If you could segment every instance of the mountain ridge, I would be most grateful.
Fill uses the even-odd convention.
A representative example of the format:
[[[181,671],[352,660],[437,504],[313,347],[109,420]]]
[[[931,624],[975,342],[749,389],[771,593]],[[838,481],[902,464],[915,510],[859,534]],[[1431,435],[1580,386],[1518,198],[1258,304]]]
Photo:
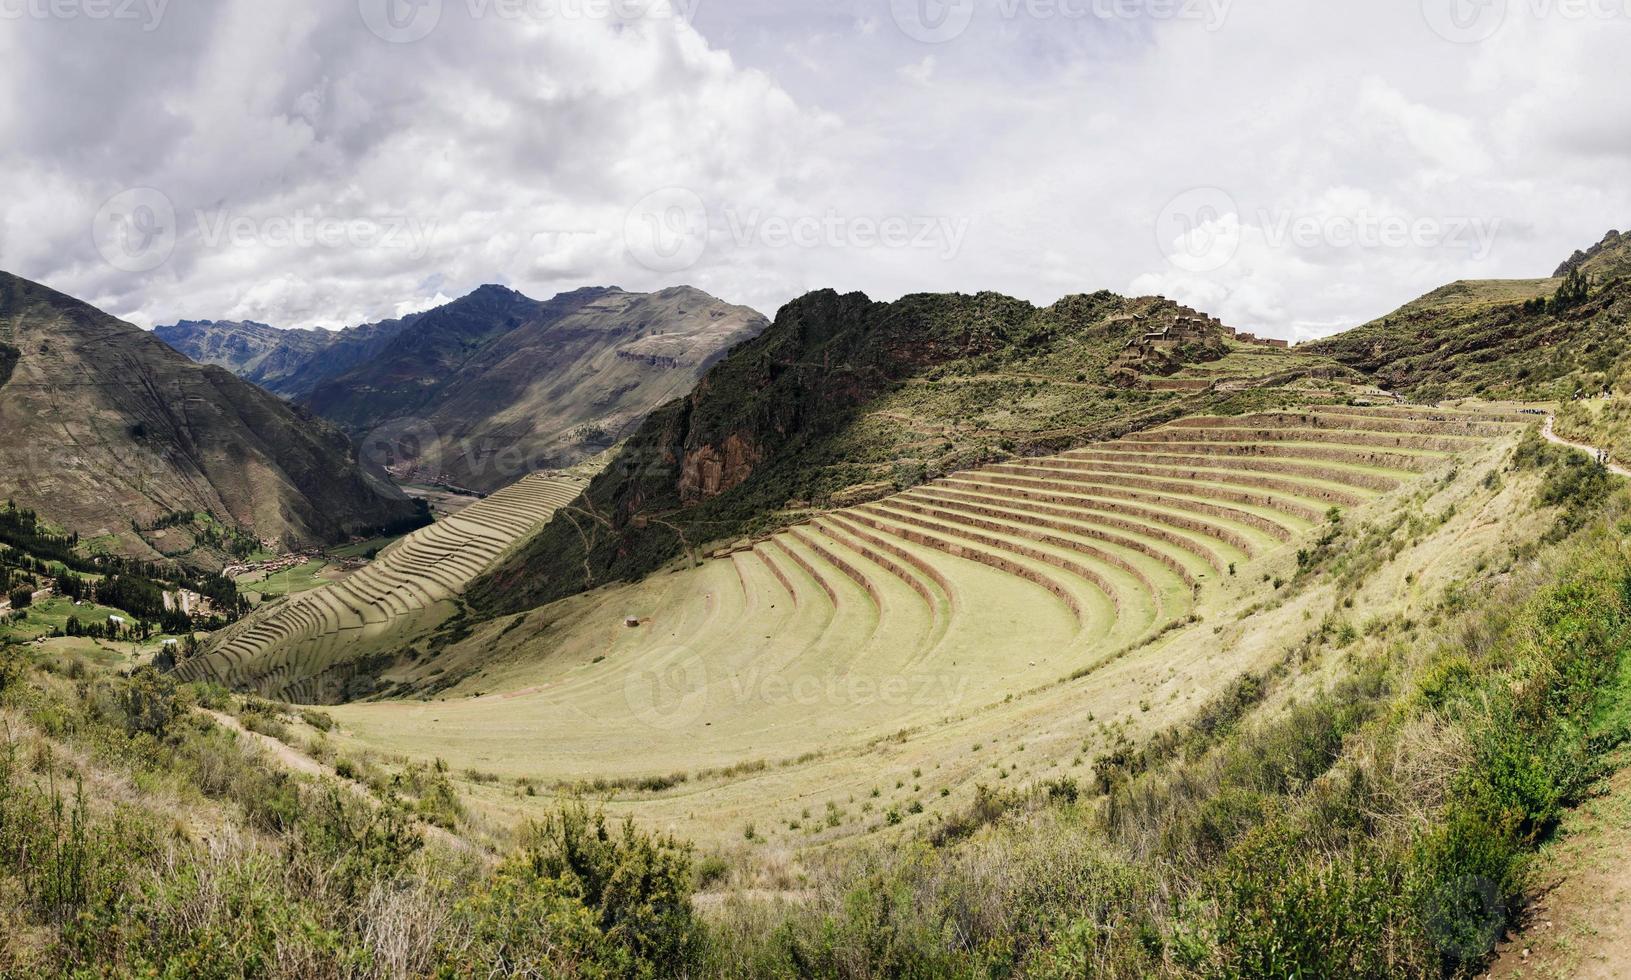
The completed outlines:
[[[941,474],[1014,455],[1065,448],[1114,429],[1152,424],[1188,400],[1223,401],[1228,383],[1250,388],[1254,372],[1300,376],[1343,373],[1341,368],[1240,334],[1161,296],[1130,299],[1107,292],[1069,296],[1046,308],[999,294],[913,294],[890,303],[830,290],[814,291],[783,306],[769,328],[715,364],[692,391],[652,412],[582,498],[473,588],[470,600],[483,615],[514,612],[614,580],[635,579],[700,546],[793,524],[824,506],[871,499]],[[1214,378],[1174,379],[1187,365],[1223,367]]]
[[[1569,399],[1582,392],[1597,393],[1612,387],[1631,370],[1626,323],[1631,314],[1631,237],[1612,231],[1590,249],[1576,251],[1551,278],[1523,280],[1463,280],[1440,287],[1375,320],[1303,346],[1367,374],[1400,393],[1422,400],[1477,394],[1544,399]]]
[[[140,530],[179,512],[207,513],[225,525],[293,547],[336,542],[352,532],[413,521],[419,509],[379,474],[362,465],[351,442],[331,426],[218,367],[193,363],[151,334],[72,297],[0,271],[0,340],[17,353],[0,392],[0,418],[9,437],[0,448],[0,492],[87,538],[102,538],[108,549],[144,558],[164,554]],[[203,563],[219,563],[219,556],[198,555]]]
[[[183,321],[158,333],[194,359],[214,362],[301,404],[344,429],[399,479],[443,483],[489,493],[532,471],[570,466],[605,450],[632,432],[652,408],[681,395],[731,347],[761,332],[769,321],[748,307],[729,304],[689,285],[640,294],[612,286],[586,286],[538,301],[504,285],[488,284],[444,305],[400,319],[341,331],[333,338],[227,321]],[[350,342],[360,354],[339,365],[341,348]]]

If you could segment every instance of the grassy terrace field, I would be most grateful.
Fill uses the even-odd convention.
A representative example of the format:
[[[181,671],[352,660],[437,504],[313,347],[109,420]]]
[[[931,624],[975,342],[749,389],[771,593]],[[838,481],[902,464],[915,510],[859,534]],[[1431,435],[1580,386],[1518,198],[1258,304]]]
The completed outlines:
[[[467,583],[515,543],[534,530],[581,490],[580,482],[535,474],[389,546],[374,562],[337,583],[299,593],[269,604],[214,639],[205,654],[178,667],[178,676],[190,680],[212,679],[294,701],[317,701],[330,697],[356,673],[358,658],[392,651],[396,643],[431,629],[455,612],[454,598]]]
[[[1082,768],[1120,736],[1177,719],[1330,612],[1330,596],[1293,587],[1301,564],[1347,529],[1380,521],[1473,461],[1488,466],[1531,418],[1510,412],[1332,406],[1231,417],[1200,417],[1050,457],[1022,459],[952,475],[877,502],[835,511],[760,540],[742,542],[696,567],[681,567],[481,625],[395,679],[430,684],[441,700],[355,704],[333,709],[346,745],[421,759],[439,758],[470,775],[474,794],[507,818],[580,786],[600,787],[620,807],[704,841],[780,838],[817,842],[969,799],[975,784]]]

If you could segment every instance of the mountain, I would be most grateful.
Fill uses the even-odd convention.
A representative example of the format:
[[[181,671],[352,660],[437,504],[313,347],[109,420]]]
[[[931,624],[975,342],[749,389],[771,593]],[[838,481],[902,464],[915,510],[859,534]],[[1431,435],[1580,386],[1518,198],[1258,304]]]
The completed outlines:
[[[1422,400],[1477,394],[1504,397],[1568,399],[1578,392],[1594,393],[1610,388],[1631,369],[1631,236],[1612,231],[1594,247],[1574,253],[1551,278],[1527,280],[1463,281],[1444,286],[1373,322],[1304,346],[1372,376],[1397,392]]]
[[[540,302],[500,286],[486,286],[455,302],[419,316],[365,363],[319,384],[304,403],[356,436],[400,478],[430,480],[487,492],[504,486],[530,471],[570,465],[606,449],[628,435],[653,407],[687,392],[706,369],[733,346],[758,334],[767,325],[762,315],[684,286],[644,295],[613,288],[580,289]]]
[[[538,312],[538,302],[505,287],[489,285],[453,302],[424,313],[396,335],[369,362],[337,374],[316,385],[304,402],[314,411],[359,436],[386,420],[401,417],[421,406],[487,343],[518,327]]]
[[[760,333],[768,324],[762,315],[686,286],[643,295],[614,288],[583,288],[540,302],[503,286],[489,285],[446,305],[404,318],[335,331],[282,330],[254,322],[186,321],[156,329],[155,335],[193,360],[226,368],[243,378],[302,404],[352,435],[399,479],[431,481],[490,493],[535,470],[568,467],[609,448],[631,433],[651,409],[690,390],[702,373],[735,345]]]
[[[412,317],[330,331],[319,329],[282,329],[251,321],[185,321],[155,328],[155,336],[196,362],[218,366],[286,398],[301,398],[325,379],[351,369],[367,360],[411,322]]]
[[[295,546],[330,543],[354,532],[413,521],[419,509],[383,477],[360,466],[353,445],[333,427],[217,367],[195,364],[149,333],[39,284],[0,272],[0,493],[71,531],[127,554],[152,558],[156,549],[138,532],[179,512],[206,513],[230,528]]]
[[[1334,363],[1255,339],[1161,297],[1127,299],[1107,292],[1069,297],[1046,309],[994,293],[909,296],[890,304],[828,290],[809,294],[783,307],[770,329],[730,352],[688,395],[653,412],[574,507],[563,511],[534,539],[472,588],[472,601],[486,613],[518,611],[610,581],[642,577],[684,551],[802,521],[816,510],[874,499],[936,476],[1014,455],[1054,451],[1145,427],[1277,384],[1350,374]]]

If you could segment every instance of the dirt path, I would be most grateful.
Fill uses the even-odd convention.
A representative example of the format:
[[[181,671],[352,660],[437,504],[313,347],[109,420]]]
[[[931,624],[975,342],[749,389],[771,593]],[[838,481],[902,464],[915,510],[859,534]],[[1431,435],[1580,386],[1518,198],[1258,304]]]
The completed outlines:
[[[1542,892],[1526,914],[1523,929],[1503,943],[1488,975],[1492,978],[1582,978],[1598,980],[1631,976],[1631,764],[1624,756],[1613,761],[1620,769],[1607,781],[1602,793],[1566,815],[1555,840],[1543,850],[1536,865]],[[1547,441],[1598,456],[1597,448],[1555,435],[1552,416],[1547,417],[1542,434]],[[1611,472],[1631,478],[1631,471],[1610,461],[1605,464]]]
[[[1577,443],[1563,438],[1554,433],[1554,416],[1547,416],[1542,434],[1545,439],[1549,442],[1578,450],[1589,454],[1595,459],[1600,457],[1603,451],[1596,447],[1581,443]],[[1631,478],[1631,470],[1616,464],[1610,459],[1605,465],[1608,470],[1620,476]]]
[[[335,770],[277,739],[249,730],[236,718],[221,712],[200,708],[199,710],[219,724],[260,747],[281,765],[291,770],[302,774],[333,779],[370,804],[376,806],[379,802],[365,786],[340,776]],[[469,841],[438,826],[422,822],[418,825],[426,835],[453,849],[480,855],[481,850]]]
[[[1502,947],[1488,975],[1493,978],[1583,978],[1601,980],[1631,976],[1631,768],[1623,768],[1609,780],[1604,793],[1566,815],[1556,840],[1542,852],[1537,869],[1543,892],[1526,916],[1525,928]]]
[[[224,713],[207,709],[199,709],[205,714],[224,727],[229,729],[261,748],[285,767],[303,774],[339,778],[332,769],[276,739],[247,729],[238,719]],[[354,784],[346,783],[361,792]]]

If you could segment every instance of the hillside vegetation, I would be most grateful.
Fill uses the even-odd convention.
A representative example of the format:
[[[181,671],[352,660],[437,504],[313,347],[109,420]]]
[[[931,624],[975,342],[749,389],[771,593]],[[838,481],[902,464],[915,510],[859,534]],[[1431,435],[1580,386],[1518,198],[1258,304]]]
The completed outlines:
[[[1310,530],[1315,540],[1252,560],[1253,587],[1231,596],[1238,619],[1210,606],[1192,644],[1176,643],[993,703],[981,729],[956,720],[863,746],[854,767],[882,793],[853,790],[816,758],[808,793],[768,805],[793,770],[775,763],[735,774],[758,798],[756,823],[701,850],[547,801],[549,785],[440,764],[392,740],[368,751],[346,734],[360,711],[415,710],[398,704],[313,712],[181,685],[139,668],[125,677],[73,658],[6,649],[0,676],[0,869],[5,883],[3,969],[36,976],[82,971],[306,977],[531,973],[566,976],[1471,976],[1520,906],[1528,851],[1593,784],[1601,751],[1628,736],[1631,563],[1621,529],[1631,502],[1577,454],[1544,445],[1530,431],[1497,437]],[[667,796],[715,825],[730,817],[660,784],[606,789],[613,806],[661,823]],[[795,854],[777,837],[822,841],[836,823],[863,831],[841,850]],[[954,760],[970,785],[942,797]],[[1255,580],[1259,568],[1286,576],[1277,589]],[[1168,703],[1168,690],[1206,693]]]
[[[380,474],[359,463],[353,446],[340,432],[222,370],[194,364],[147,333],[45,287],[0,272],[0,343],[17,352],[0,393],[0,493],[104,550],[150,560],[184,552],[191,563],[219,568],[236,532],[293,547],[331,543],[354,532],[413,522],[419,509]],[[212,528],[217,540],[203,540]]]
[[[1461,282],[1442,288],[1377,321],[1305,346],[1374,377],[1387,388],[1420,400],[1476,395],[1565,401],[1579,394],[1595,394],[1623,385],[1631,362],[1627,325],[1631,312],[1631,237],[1612,232],[1596,246],[1569,259],[1551,279],[1509,282]]]
[[[1349,374],[1332,361],[1238,341],[1220,327],[1203,323],[1193,339],[1129,353],[1127,343],[1199,315],[1161,299],[1130,300],[1107,293],[1070,297],[1046,309],[995,294],[910,296],[891,304],[828,291],[811,294],[783,307],[771,329],[731,352],[687,397],[655,410],[576,505],[563,511],[532,543],[472,590],[472,602],[485,614],[519,611],[608,582],[641,577],[683,553],[794,523],[825,508],[873,499],[942,474],[1003,458],[1055,451],[1215,407],[1256,405],[1249,389]]]
[[[1266,345],[1163,298],[1072,297],[1044,310],[1001,296],[805,296],[708,370],[694,391],[654,412],[593,481],[538,473],[398,542],[344,581],[265,605],[195,650],[0,644],[0,896],[0,973],[314,976],[815,977],[1480,977],[1538,885],[1532,859],[1631,748],[1631,494],[1610,467],[1549,440],[1555,397],[1557,432],[1631,429],[1617,400],[1571,397],[1619,377],[1580,345],[1616,350],[1626,242],[1614,234],[1535,283],[1457,284],[1313,350]],[[527,326],[424,353],[480,363]],[[1554,361],[1520,352],[1525,329],[1566,340]],[[77,546],[35,526],[34,548]],[[525,298],[489,291],[479,301],[506,310]]]

